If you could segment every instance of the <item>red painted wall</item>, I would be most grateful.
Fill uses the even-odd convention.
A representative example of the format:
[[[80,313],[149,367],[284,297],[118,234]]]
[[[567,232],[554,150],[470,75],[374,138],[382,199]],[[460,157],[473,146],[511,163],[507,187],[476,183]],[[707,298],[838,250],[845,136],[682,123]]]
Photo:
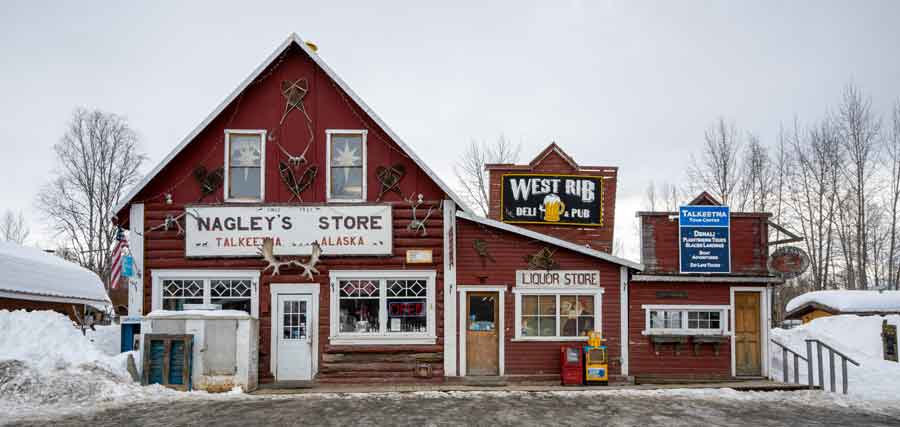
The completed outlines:
[[[562,344],[572,342],[515,342],[515,301],[512,291],[515,285],[515,271],[529,268],[525,257],[534,253],[547,245],[528,238],[461,219],[457,221],[457,285],[506,285],[505,316],[505,369],[507,375],[559,375],[559,349]],[[601,328],[608,347],[611,375],[619,375],[621,371],[620,358],[620,266],[569,250],[550,246],[556,250],[554,257],[561,269],[582,270],[599,270],[601,286],[604,290],[601,308]],[[475,239],[485,239],[489,252],[497,262],[482,259],[473,248]],[[464,331],[460,338],[465,339]]]
[[[315,139],[307,155],[310,164],[319,165],[319,171],[312,186],[302,194],[305,203],[325,203],[326,129],[367,129],[367,199],[374,203],[380,190],[375,167],[399,164],[404,166],[406,173],[400,184],[400,191],[408,198],[422,193],[425,203],[418,213],[418,219],[424,218],[428,206],[440,207],[445,195],[425,173],[298,47],[292,46],[217,117],[136,196],[132,203],[145,202],[144,312],[149,314],[151,301],[151,269],[237,269],[260,270],[267,264],[259,258],[186,259],[184,249],[185,241],[176,231],[148,230],[163,223],[168,215],[179,216],[185,205],[198,202],[201,189],[191,174],[201,164],[211,171],[224,165],[224,129],[267,129],[271,137],[265,146],[265,204],[298,203],[289,193],[278,172],[278,161],[287,159],[276,142],[296,156],[303,151],[309,137],[303,113],[295,110],[288,115],[283,125],[278,126],[286,103],[281,94],[281,81],[307,78],[310,89],[304,102],[313,122]],[[329,346],[329,270],[421,269],[436,270],[437,344],[433,346],[411,346],[403,350],[412,353],[442,352],[443,323],[443,249],[442,212],[434,212],[427,223],[427,236],[422,237],[406,229],[413,216],[408,204],[395,193],[388,193],[381,201],[393,205],[393,255],[385,257],[323,257],[318,267],[320,274],[313,280],[320,284],[319,326],[320,371],[328,369],[327,355],[364,351],[373,353],[398,351],[398,346],[362,346],[339,348]],[[260,309],[259,369],[261,382],[271,381],[270,366],[271,314],[269,284],[279,282],[310,283],[293,269],[274,277],[268,272],[263,275],[258,293]],[[412,370],[401,366],[399,373],[374,364],[371,371],[356,372],[356,378],[369,377],[379,380],[412,376]],[[433,265],[405,265],[405,251],[411,248],[424,248],[433,250]],[[222,204],[223,194],[221,190],[203,201],[208,204]],[[435,379],[443,376],[442,359],[432,362]],[[172,193],[173,204],[164,204],[164,193]],[[341,382],[342,374],[333,374],[331,380]],[[119,213],[119,218],[128,218],[126,209]],[[328,380],[328,375],[320,374],[320,380]]]
[[[730,286],[726,284],[631,282],[629,286],[629,375],[640,377],[665,377],[691,379],[729,377],[731,373],[731,353],[730,342],[719,345],[719,356],[715,355],[712,346],[708,344],[701,345],[696,356],[690,341],[685,345],[680,345],[680,355],[675,355],[673,346],[669,344],[659,346],[659,354],[655,351],[649,337],[642,334],[645,327],[645,312],[641,306],[646,304],[675,305],[730,305]],[[687,291],[687,298],[657,298],[656,291]]]
[[[770,213],[733,213],[731,215],[731,229],[730,233],[732,274],[745,275],[767,276],[768,242],[768,220]],[[679,274],[679,247],[678,218],[670,220],[669,216],[678,214],[673,212],[657,212],[647,213],[641,212],[639,216],[641,221],[642,262],[645,266],[644,274]]]

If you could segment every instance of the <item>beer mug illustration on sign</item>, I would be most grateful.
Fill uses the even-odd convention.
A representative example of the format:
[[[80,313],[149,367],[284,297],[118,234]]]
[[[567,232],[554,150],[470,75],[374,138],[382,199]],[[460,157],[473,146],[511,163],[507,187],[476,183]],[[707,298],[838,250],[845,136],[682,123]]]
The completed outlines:
[[[549,194],[543,199],[544,215],[544,220],[550,222],[556,222],[560,221],[560,217],[564,211],[565,205],[557,194]]]

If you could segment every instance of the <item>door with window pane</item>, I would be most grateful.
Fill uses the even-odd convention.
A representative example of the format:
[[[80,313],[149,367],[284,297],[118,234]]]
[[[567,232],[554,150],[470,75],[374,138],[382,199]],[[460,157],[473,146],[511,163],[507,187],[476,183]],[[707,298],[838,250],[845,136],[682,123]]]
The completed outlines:
[[[276,315],[277,325],[272,332],[273,338],[277,336],[277,359],[276,380],[280,381],[301,380],[312,380],[312,350],[314,343],[313,335],[316,331],[311,313],[312,305],[312,297],[308,295],[279,295],[277,299]]]
[[[501,335],[498,330],[499,326],[498,292],[473,292],[467,294],[466,351],[467,375],[499,375],[499,340]]]

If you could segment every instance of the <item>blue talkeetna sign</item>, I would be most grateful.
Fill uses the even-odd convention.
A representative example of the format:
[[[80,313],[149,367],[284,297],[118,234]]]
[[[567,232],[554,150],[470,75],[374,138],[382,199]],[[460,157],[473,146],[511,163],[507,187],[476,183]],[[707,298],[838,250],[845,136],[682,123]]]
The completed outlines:
[[[730,209],[726,206],[684,206],[679,209],[679,229],[680,269],[681,273],[730,273]]]

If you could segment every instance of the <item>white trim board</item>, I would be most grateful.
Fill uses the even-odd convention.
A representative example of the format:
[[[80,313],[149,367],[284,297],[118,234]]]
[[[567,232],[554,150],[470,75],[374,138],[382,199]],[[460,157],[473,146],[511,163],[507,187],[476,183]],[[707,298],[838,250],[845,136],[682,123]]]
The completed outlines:
[[[760,296],[760,350],[761,376],[768,377],[769,349],[770,330],[768,326],[771,306],[770,302],[769,289],[766,287],[738,287],[730,287],[730,304],[731,308],[730,319],[730,328],[732,333],[731,346],[731,372],[732,376],[736,376],[736,342],[737,336],[735,324],[735,292],[758,292]]]
[[[162,286],[161,281],[167,279],[248,279],[252,281],[251,292],[251,317],[259,319],[259,304],[260,270],[228,270],[206,269],[151,269],[151,311],[162,310]],[[203,294],[204,304],[208,304],[211,297],[209,281],[205,280]]]
[[[349,86],[346,82],[339,77],[324,61],[319,55],[315,52],[295,33],[291,33],[247,78],[195,128],[167,155],[129,191],[125,197],[121,198],[114,210],[117,214],[130,203],[135,196],[148,185],[150,181],[217,117],[270,65],[292,44],[296,44],[377,124],[413,161],[422,170],[462,209],[470,210],[459,196],[432,170],[411,149]]]
[[[312,295],[312,306],[310,309],[310,325],[308,325],[312,339],[312,350],[311,354],[312,362],[311,375],[314,379],[318,371],[319,333],[319,299],[320,285],[317,283],[274,283],[269,285],[271,297],[270,312],[270,327],[274,332],[275,328],[271,326],[271,322],[276,322],[274,312],[277,306],[277,299],[279,295]],[[277,369],[277,338],[273,331],[270,335],[270,373],[275,377]]]
[[[456,283],[456,261],[455,220],[456,206],[452,200],[443,200],[444,207],[442,211],[443,221],[443,265],[444,269],[443,282],[444,348],[444,370],[445,376],[457,376],[457,325],[456,318],[457,314]]]
[[[740,277],[714,276],[676,275],[650,275],[634,274],[631,279],[632,282],[693,282],[716,283],[747,283],[749,284],[758,283],[767,284],[765,283],[780,284],[783,280],[775,277],[757,276]]]
[[[461,285],[456,287],[458,292],[459,322],[459,342],[458,346],[459,350],[459,376],[467,376],[466,330],[467,310],[467,292],[497,292],[499,301],[498,314],[498,338],[499,342],[498,353],[498,375],[501,376],[505,375],[505,297],[507,286],[503,285]]]
[[[529,238],[547,243],[593,257],[641,271],[645,268],[643,265],[626,259],[617,257],[604,252],[593,249],[540,233],[521,227],[478,216],[469,212],[457,211],[457,217],[488,226],[524,236]]]

